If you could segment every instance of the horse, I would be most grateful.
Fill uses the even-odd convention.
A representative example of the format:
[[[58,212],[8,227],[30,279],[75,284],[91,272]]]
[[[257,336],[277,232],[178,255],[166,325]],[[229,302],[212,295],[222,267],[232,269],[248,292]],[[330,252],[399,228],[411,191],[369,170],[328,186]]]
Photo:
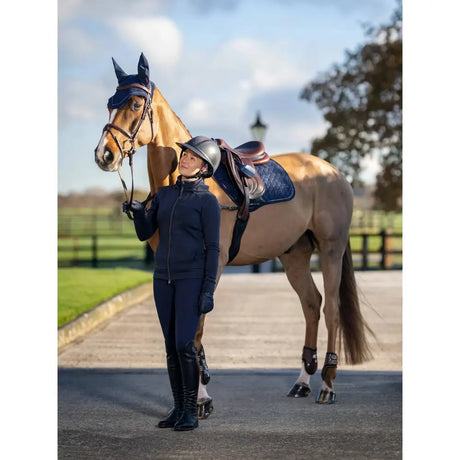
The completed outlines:
[[[266,205],[252,211],[241,239],[239,250],[233,260],[228,259],[236,218],[235,204],[213,178],[206,179],[206,183],[221,205],[220,248],[218,282],[225,265],[239,266],[252,265],[279,258],[290,285],[298,295],[305,319],[305,339],[301,357],[300,374],[287,395],[295,397],[305,397],[311,392],[310,379],[318,367],[317,339],[322,297],[313,280],[310,268],[310,260],[315,248],[318,252],[324,287],[324,314],[327,331],[327,348],[321,373],[322,381],[316,400],[320,404],[332,404],[337,400],[334,385],[338,367],[338,353],[344,352],[346,364],[360,364],[373,358],[367,336],[373,333],[362,316],[350,249],[349,232],[353,208],[353,194],[351,185],[335,167],[318,157],[298,152],[292,152],[272,156],[287,173],[295,189],[295,196],[290,200]],[[124,158],[129,157],[130,163],[137,148],[147,145],[147,165],[151,196],[161,187],[174,184],[178,176],[177,168],[180,150],[175,142],[185,142],[191,138],[190,133],[150,78],[147,59],[142,53],[139,59],[137,74],[129,75],[112,59],[119,85],[115,94],[109,101],[109,122],[105,126],[94,153],[97,165],[104,171],[119,171]],[[212,407],[212,400],[207,391],[206,385],[209,379],[202,343],[205,319],[202,314],[195,339],[195,345],[201,352],[200,367],[203,372],[200,380],[198,405],[202,419],[208,416]],[[154,252],[157,246],[158,233],[148,240]],[[203,416],[203,404],[207,406]]]

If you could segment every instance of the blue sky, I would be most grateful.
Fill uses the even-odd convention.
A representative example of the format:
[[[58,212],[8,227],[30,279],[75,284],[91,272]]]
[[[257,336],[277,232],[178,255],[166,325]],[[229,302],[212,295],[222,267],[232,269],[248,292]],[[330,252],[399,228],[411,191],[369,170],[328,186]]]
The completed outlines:
[[[249,127],[259,109],[268,128],[265,142],[266,150],[271,154],[302,150],[309,151],[311,139],[324,133],[325,124],[316,106],[298,98],[304,85],[320,73],[329,70],[333,64],[343,62],[346,50],[352,50],[365,41],[364,23],[376,25],[388,22],[396,5],[395,0],[331,0],[327,2],[316,0],[225,0],[217,1],[195,0],[134,0],[129,2],[129,9],[125,0],[105,1],[81,0],[60,0],[58,4],[58,191],[62,193],[79,192],[96,187],[114,191],[121,186],[117,174],[102,172],[94,164],[93,153],[108,115],[105,105],[117,86],[111,60],[112,55],[127,73],[136,73],[139,54],[143,51],[149,61],[151,78],[192,134],[223,138],[231,145],[237,145],[251,139]],[[145,146],[135,154],[135,187],[148,189]],[[375,171],[375,163],[370,159],[365,179],[371,180]]]

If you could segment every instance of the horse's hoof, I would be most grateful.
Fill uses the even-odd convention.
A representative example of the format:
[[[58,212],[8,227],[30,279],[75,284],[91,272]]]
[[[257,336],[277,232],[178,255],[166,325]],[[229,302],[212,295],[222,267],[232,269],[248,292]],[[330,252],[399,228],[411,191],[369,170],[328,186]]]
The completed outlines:
[[[296,383],[291,389],[287,395],[289,397],[307,397],[311,391],[311,389],[309,385],[301,382],[302,383]]]
[[[205,419],[209,417],[213,410],[212,398],[201,398],[197,400],[198,418],[201,419]]]
[[[316,399],[316,403],[323,404],[334,404],[336,401],[336,393],[332,391],[321,390]]]

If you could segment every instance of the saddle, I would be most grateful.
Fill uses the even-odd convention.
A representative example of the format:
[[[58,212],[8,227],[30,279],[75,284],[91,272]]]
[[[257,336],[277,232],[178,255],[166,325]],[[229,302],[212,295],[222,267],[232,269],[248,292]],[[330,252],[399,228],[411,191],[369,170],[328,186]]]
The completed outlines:
[[[240,247],[241,238],[249,219],[250,207],[250,201],[261,197],[265,191],[265,185],[256,170],[255,165],[260,165],[268,163],[270,159],[269,155],[265,152],[265,148],[262,142],[256,141],[249,141],[235,148],[230,147],[223,139],[215,139],[222,153],[221,163],[227,169],[229,176],[236,186],[239,191],[241,198],[237,208],[237,218],[235,223],[231,245],[229,249],[229,262],[234,259],[238,252]]]
[[[235,184],[243,198],[238,208],[238,217],[244,220],[249,219],[249,208],[250,200],[254,200],[262,196],[265,191],[265,185],[256,170],[255,166],[264,164],[270,161],[269,155],[265,152],[265,148],[262,142],[256,141],[249,141],[235,148],[230,147],[223,139],[215,139],[221,150],[222,156],[221,162],[226,168],[230,177]]]

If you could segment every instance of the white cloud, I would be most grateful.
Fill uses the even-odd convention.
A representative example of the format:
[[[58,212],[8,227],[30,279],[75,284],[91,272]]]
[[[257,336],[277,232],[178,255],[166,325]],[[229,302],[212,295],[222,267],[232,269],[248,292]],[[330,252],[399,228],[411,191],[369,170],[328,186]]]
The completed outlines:
[[[106,1],[88,0],[59,0],[58,5],[60,20],[66,20],[76,16],[101,17],[109,17],[122,16],[126,14],[127,7],[129,6],[130,14],[137,14],[141,15],[157,13],[172,6],[175,0],[132,0],[128,3],[124,0],[110,0],[110,4]]]
[[[59,43],[59,47],[61,52],[61,59],[65,59],[65,62],[84,62],[90,56],[94,56],[98,52],[97,42],[94,37],[82,29],[75,26],[70,26],[65,28],[65,33],[62,33]]]
[[[172,68],[177,64],[181,56],[182,50],[182,35],[175,22],[168,18],[164,17],[159,17],[135,18],[128,18],[118,19],[110,21],[113,25],[123,40],[130,42],[138,47],[148,58],[149,62],[156,65],[161,68]]]
[[[186,125],[208,126],[223,129],[224,125],[237,127],[244,120],[245,126],[252,120],[246,120],[251,101],[258,97],[270,99],[273,91],[278,92],[282,89],[286,89],[287,97],[293,98],[291,102],[296,103],[301,86],[305,83],[308,73],[307,69],[283,51],[282,47],[275,42],[260,41],[248,38],[241,38],[225,42],[208,54],[198,50],[187,50],[172,78],[168,78],[169,74],[162,69],[155,73],[162,76],[157,83],[163,94]],[[290,103],[281,95],[278,99],[283,108]]]
[[[192,98],[188,103],[185,109],[184,115],[185,119],[194,119],[195,122],[200,123],[210,123],[214,117],[213,116],[213,112],[210,101],[205,101],[207,100],[196,98]]]
[[[89,109],[87,105],[83,105],[77,106],[73,105],[75,106],[70,106],[66,107],[66,115],[71,118],[82,120],[91,120],[95,118],[94,113],[91,109]]]
[[[275,42],[262,41],[249,38],[238,38],[225,43],[219,51],[220,60],[228,69],[233,66],[237,66],[241,69],[245,69],[248,74],[245,79],[240,80],[240,84],[246,88],[254,91],[271,89],[294,85],[298,85],[306,79],[305,69],[299,68],[297,64],[286,52],[282,47]]]
[[[59,108],[59,118],[62,126],[69,124],[73,125],[89,120],[102,122],[106,121],[104,117],[107,112],[106,107],[107,100],[110,95],[106,88],[100,84],[95,83],[89,84],[76,78],[71,79],[67,79],[60,85],[58,102]]]
[[[71,18],[79,12],[84,7],[85,1],[83,0],[60,0],[58,3],[58,7],[59,19],[61,22],[67,20]]]

